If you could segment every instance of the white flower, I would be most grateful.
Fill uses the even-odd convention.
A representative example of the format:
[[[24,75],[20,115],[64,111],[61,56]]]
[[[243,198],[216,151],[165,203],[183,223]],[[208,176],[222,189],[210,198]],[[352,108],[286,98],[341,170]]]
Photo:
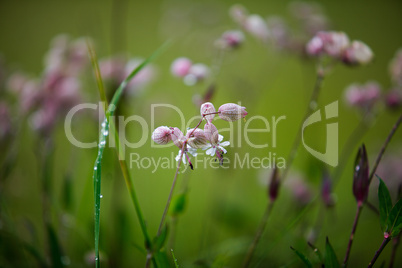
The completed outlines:
[[[188,153],[194,156],[195,158],[197,155],[197,149],[195,149],[191,147],[188,145],[187,144],[187,148],[183,154],[182,159],[182,161],[185,165],[186,163],[186,153]],[[177,156],[175,158],[176,161],[179,161],[181,153],[182,153],[182,150],[180,149]]]
[[[212,156],[214,156],[216,153],[217,149],[220,149],[225,155],[227,152],[228,151],[224,148],[222,148],[231,144],[229,143],[231,142],[227,141],[222,142],[224,136],[220,135],[219,134],[218,143],[215,145],[210,144],[203,148],[203,150],[206,150],[206,154]]]

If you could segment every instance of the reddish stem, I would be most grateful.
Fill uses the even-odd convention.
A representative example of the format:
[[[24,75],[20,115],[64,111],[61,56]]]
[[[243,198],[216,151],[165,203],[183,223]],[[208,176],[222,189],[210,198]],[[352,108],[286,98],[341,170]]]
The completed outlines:
[[[361,211],[363,207],[363,203],[362,202],[358,202],[357,207],[357,209],[353,225],[347,249],[343,264],[343,267],[346,267],[350,253],[354,237],[356,231],[357,225]]]

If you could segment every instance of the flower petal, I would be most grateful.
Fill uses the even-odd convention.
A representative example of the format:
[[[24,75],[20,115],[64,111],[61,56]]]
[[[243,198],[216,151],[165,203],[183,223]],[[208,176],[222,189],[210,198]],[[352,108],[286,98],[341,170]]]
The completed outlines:
[[[220,142],[222,141],[224,137],[223,136],[219,134],[218,139],[219,143]]]
[[[225,142],[220,143],[220,146],[226,146],[230,145],[230,142],[229,141],[225,141]]]
[[[227,152],[227,150],[221,146],[218,146],[221,151],[222,149],[222,151],[225,155]]]
[[[206,152],[207,155],[214,156],[216,152],[216,148],[212,147],[213,148],[209,148]]]

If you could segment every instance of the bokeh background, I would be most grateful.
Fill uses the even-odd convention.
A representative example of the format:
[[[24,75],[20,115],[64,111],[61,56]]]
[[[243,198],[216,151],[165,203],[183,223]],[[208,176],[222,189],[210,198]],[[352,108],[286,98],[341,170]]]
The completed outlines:
[[[100,60],[115,55],[146,58],[167,40],[173,40],[167,50],[152,63],[156,71],[156,77],[140,92],[126,95],[119,108],[122,115],[138,115],[151,123],[151,104],[166,103],[179,107],[188,120],[199,112],[193,101],[194,94],[203,94],[210,84],[202,83],[190,87],[170,74],[170,63],[181,55],[212,66],[218,57],[213,43],[224,31],[238,28],[227,13],[234,1],[103,1],[2,1],[0,11],[0,49],[6,77],[17,71],[22,71],[32,77],[41,77],[45,68],[44,58],[54,37],[65,33],[72,38],[91,37]],[[267,204],[266,185],[270,172],[261,168],[214,169],[201,167],[193,171],[188,170],[180,175],[176,194],[188,186],[186,212],[177,219],[174,251],[181,267],[239,267]],[[340,181],[334,191],[336,206],[326,210],[320,198],[305,211],[305,202],[294,195],[293,188],[307,187],[307,200],[320,193],[322,170],[325,166],[331,173],[334,169],[316,160],[301,146],[289,177],[299,177],[303,184],[283,187],[253,261],[254,267],[299,267],[301,263],[289,247],[293,246],[311,256],[306,241],[315,235],[315,245],[323,249],[327,235],[341,261],[344,255],[356,207],[352,192],[353,160],[361,140],[366,144],[370,161],[374,159],[400,111],[390,111],[380,104],[366,134],[354,146]],[[296,54],[263,45],[247,33],[246,40],[240,48],[226,53],[219,74],[215,80],[216,90],[212,100],[216,107],[224,103],[241,101],[250,115],[259,115],[269,118],[285,115],[287,119],[278,124],[276,148],[271,146],[272,133],[255,133],[248,135],[255,144],[270,143],[268,148],[256,149],[246,143],[241,132],[242,146],[231,146],[227,156],[233,163],[235,154],[262,158],[273,152],[279,157],[287,157],[306,107],[315,79],[316,63]],[[35,267],[39,265],[28,248],[33,248],[46,260],[50,247],[43,223],[41,155],[45,145],[29,118],[11,112],[11,122],[15,126],[11,141],[1,143],[2,162],[9,154],[14,156],[9,172],[5,172],[3,163],[1,183],[0,262],[1,267]],[[339,99],[339,151],[362,119],[358,111],[345,104],[344,89],[352,83],[364,83],[371,80],[377,81],[385,92],[391,88],[389,65],[397,50],[401,47],[402,3],[398,1],[366,1],[324,1],[320,4],[331,23],[330,29],[344,31],[353,39],[362,40],[372,48],[376,59],[366,67],[352,68],[338,64],[325,79],[318,107]],[[93,195],[92,172],[97,150],[76,148],[67,140],[63,126],[64,118],[59,118],[52,135],[54,147],[50,177],[51,221],[63,252],[63,264],[73,267],[90,267],[93,250]],[[112,267],[140,267],[144,265],[143,238],[114,151],[106,148],[103,167],[100,244],[104,265]],[[176,168],[153,170],[133,167],[130,171],[135,182],[139,200],[151,234],[156,233]],[[350,267],[366,266],[383,239],[377,214],[364,208],[352,248]],[[244,1],[243,5],[251,12],[264,16],[280,15],[293,27],[297,27],[297,22],[289,11],[289,1]],[[80,139],[89,142],[98,139],[99,123],[96,114],[88,111],[77,114],[72,132]],[[92,71],[89,65],[80,73],[82,102],[98,103],[99,96]],[[150,137],[143,147],[133,149],[127,148],[126,155],[137,153],[143,157],[171,157],[177,154],[176,147],[152,148]],[[382,165],[391,162],[401,165],[401,131],[395,135]],[[322,151],[325,143],[325,124],[319,124],[310,134],[306,141]],[[174,111],[156,112],[155,125],[177,126],[181,120]],[[139,140],[145,131],[152,133],[151,125],[145,130],[136,122],[127,125],[126,135],[131,142]],[[11,107],[18,106],[18,97],[9,98],[4,80],[0,99]],[[391,243],[381,255],[378,264],[389,259]],[[402,178],[395,176],[396,183],[389,183],[395,201],[397,185]],[[377,206],[376,187],[373,183],[369,199]],[[257,120],[250,123],[249,127],[262,128],[262,122]],[[227,122],[216,121],[217,128],[227,128]],[[223,136],[237,139],[240,134],[236,132]],[[396,268],[402,264],[402,258],[396,257]],[[245,123],[239,121],[233,125],[243,127]],[[107,88],[110,94],[116,88]]]

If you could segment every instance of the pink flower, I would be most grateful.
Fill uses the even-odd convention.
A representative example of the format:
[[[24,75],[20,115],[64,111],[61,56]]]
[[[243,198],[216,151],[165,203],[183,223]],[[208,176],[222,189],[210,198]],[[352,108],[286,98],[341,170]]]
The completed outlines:
[[[223,120],[228,121],[235,121],[241,118],[243,118],[248,114],[245,110],[246,108],[233,103],[228,103],[219,107],[218,112],[219,117]]]
[[[386,95],[385,100],[387,107],[393,109],[398,108],[401,106],[402,102],[402,91],[397,89],[393,89],[395,90],[392,90]]]
[[[218,48],[225,49],[237,48],[238,47],[243,43],[245,38],[243,32],[242,32],[238,30],[230,30],[232,31],[227,31],[222,34],[221,38],[217,40],[215,44]]]
[[[171,66],[171,72],[174,76],[179,77],[185,77],[189,72],[192,65],[192,61],[187,58],[183,57],[180,57],[173,61],[172,65]]]
[[[202,149],[205,150],[206,150],[206,154],[212,156],[216,156],[220,161],[221,162],[223,158],[223,154],[226,154],[227,152],[227,151],[224,147],[231,145],[229,141],[224,141],[223,143],[223,137],[222,135],[218,135],[218,139],[217,143],[213,144],[211,143]]]
[[[152,136],[152,140],[157,143],[162,145],[166,144],[172,140],[172,135],[171,137],[172,131],[169,127],[165,126],[161,126],[157,128],[156,128],[153,133]]]
[[[353,41],[349,47],[344,51],[343,58],[343,62],[350,65],[363,65],[368,63],[372,60],[373,56],[373,53],[371,49],[364,43],[360,41]]]
[[[347,101],[349,105],[362,108],[370,108],[379,100],[380,96],[381,88],[379,84],[375,82],[367,82],[365,85],[353,84],[349,86],[346,90],[345,96]]]
[[[215,114],[211,114],[216,112],[215,108],[213,104],[209,102],[207,102],[202,104],[200,110],[201,116],[204,116],[205,114],[205,118],[208,122],[212,122],[213,118],[214,118]],[[209,115],[206,115],[207,114]]]
[[[254,14],[248,16],[244,24],[244,27],[247,32],[264,42],[268,41],[268,39],[270,34],[269,30],[265,21],[261,16]]]
[[[210,71],[209,67],[204,64],[200,63],[196,63],[198,64],[193,64],[190,68],[187,75],[184,78],[184,83],[189,86],[192,86],[201,81],[205,79],[209,76],[210,72]]]
[[[345,33],[341,32],[326,32],[322,31],[317,33],[308,43],[306,47],[307,54],[315,56],[324,53],[334,58],[341,58],[345,50],[349,45],[349,38]]]
[[[181,149],[183,147],[183,143],[184,143],[186,139],[181,131],[181,130],[176,127],[172,128],[171,127],[172,132],[171,137],[173,142],[177,147]]]

